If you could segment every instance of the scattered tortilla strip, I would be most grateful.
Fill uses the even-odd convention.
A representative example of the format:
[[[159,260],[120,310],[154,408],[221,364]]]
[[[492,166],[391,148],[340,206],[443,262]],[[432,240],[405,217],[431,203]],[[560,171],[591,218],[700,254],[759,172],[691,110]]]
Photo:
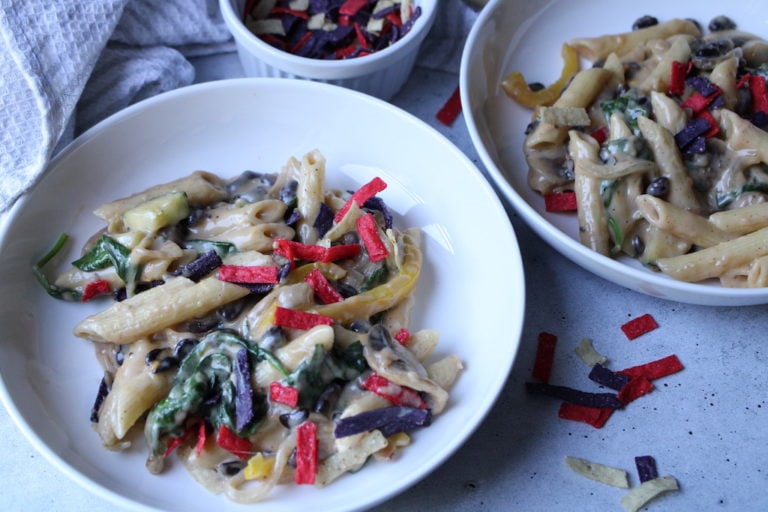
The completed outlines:
[[[541,122],[548,123],[558,126],[578,127],[591,125],[591,121],[590,117],[585,108],[581,107],[568,107],[546,106],[540,106],[537,110],[538,117]]]
[[[644,377],[637,377],[630,380],[619,392],[618,397],[620,401],[626,405],[627,404],[648,393],[654,389],[655,387],[651,381]]]
[[[596,364],[604,364],[607,362],[607,358],[598,352],[594,347],[591,339],[587,338],[583,338],[575,349],[575,351],[582,361],[589,366],[593,366]]]
[[[646,456],[635,456],[635,462],[640,483],[659,477],[655,459],[651,456],[646,455]]]
[[[588,376],[589,379],[601,385],[615,390],[620,391],[629,383],[630,379],[627,375],[614,372],[598,363],[593,366]]]
[[[538,336],[538,342],[532,374],[533,378],[545,383],[549,382],[554,359],[555,350],[557,341],[557,337],[551,333],[541,332]]]
[[[623,408],[624,404],[619,400],[617,395],[612,393],[591,393],[578,390],[568,387],[542,383],[526,382],[526,388],[529,393],[545,395],[560,399],[566,402],[591,407],[598,407]]]
[[[685,368],[679,360],[676,355],[671,355],[664,358],[640,365],[620,370],[618,373],[626,375],[631,378],[642,377],[652,380],[664,377],[680,371]]]
[[[606,407],[590,407],[563,402],[560,407],[558,413],[559,418],[575,421],[579,421],[590,425],[596,428],[602,428],[613,413],[614,409]]]
[[[628,475],[626,471],[601,464],[570,456],[566,456],[565,460],[567,465],[573,470],[579,474],[585,477],[598,482],[615,487],[624,488],[629,488]]]
[[[657,328],[658,328],[658,324],[650,314],[645,314],[627,322],[620,327],[628,339],[632,340]]]
[[[636,512],[649,502],[663,493],[680,489],[677,481],[674,477],[668,476],[663,477],[658,477],[644,482],[635,487],[619,500],[621,504],[628,512]]]

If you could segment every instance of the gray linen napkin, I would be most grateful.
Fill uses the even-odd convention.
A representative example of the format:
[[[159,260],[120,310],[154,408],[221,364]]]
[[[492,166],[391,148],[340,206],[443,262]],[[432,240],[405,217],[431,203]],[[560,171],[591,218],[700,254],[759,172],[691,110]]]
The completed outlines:
[[[234,45],[221,17],[217,0],[0,0],[0,114],[4,123],[0,135],[0,213],[5,212],[39,177],[54,154],[75,136],[112,114],[136,102],[163,92],[191,84],[194,80],[194,68],[186,58],[234,50]],[[418,65],[457,74],[464,40],[476,14],[459,0],[439,0],[439,13],[431,33],[423,47]]]
[[[113,113],[139,100],[192,83],[195,71],[185,57],[235,49],[220,14],[217,0],[58,0],[53,2],[40,0],[3,0],[0,4],[0,41],[3,47],[0,62],[0,111],[3,118],[3,129],[0,133],[0,211],[5,211],[37,179],[56,150],[76,135]]]

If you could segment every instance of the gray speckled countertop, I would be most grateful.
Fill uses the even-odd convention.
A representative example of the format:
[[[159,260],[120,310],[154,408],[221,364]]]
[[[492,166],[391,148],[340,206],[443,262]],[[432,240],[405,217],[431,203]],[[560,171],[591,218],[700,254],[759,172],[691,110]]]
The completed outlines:
[[[646,511],[717,510],[768,510],[768,337],[768,307],[714,308],[667,302],[626,290],[594,276],[555,252],[511,213],[526,267],[527,307],[521,350],[501,396],[482,425],[463,447],[423,481],[378,507],[377,511],[423,510],[460,511],[503,510],[524,511],[623,510],[619,501],[626,491],[584,479],[565,467],[564,456],[571,455],[628,470],[632,486],[637,484],[634,456],[653,455],[661,474],[676,476],[681,489],[649,504]],[[686,368],[682,372],[656,381],[656,389],[613,415],[602,429],[558,418],[558,401],[526,393],[524,383],[530,378],[538,332],[545,331],[558,335],[558,347],[551,382],[586,389],[596,388],[587,378],[588,369],[572,351],[581,339],[588,336],[615,368],[629,367],[676,353]],[[0,414],[0,482],[0,510],[58,510],[99,511],[117,508],[74,484],[37,453],[2,410]],[[438,129],[482,168],[461,117],[450,127],[441,126],[434,115],[458,83],[458,68],[454,74],[419,65],[408,83],[392,102]],[[243,75],[234,53],[197,60],[198,82]],[[625,321],[645,313],[653,314],[660,328],[629,342],[619,328]]]

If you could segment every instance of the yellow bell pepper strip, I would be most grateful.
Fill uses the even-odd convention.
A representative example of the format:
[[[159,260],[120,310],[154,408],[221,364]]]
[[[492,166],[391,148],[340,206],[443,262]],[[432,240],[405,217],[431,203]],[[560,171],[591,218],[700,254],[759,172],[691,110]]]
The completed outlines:
[[[386,244],[382,241],[376,221],[372,214],[368,213],[358,218],[356,224],[358,233],[363,242],[369,257],[370,261],[375,262],[385,259],[389,253]]]
[[[336,213],[334,219],[336,223],[340,222],[354,203],[361,207],[366,201],[374,196],[378,193],[386,189],[387,185],[381,178],[376,177],[362,186],[352,194],[345,204]]]
[[[277,306],[274,315],[274,322],[276,326],[298,329],[310,329],[318,325],[331,325],[334,321],[332,318],[322,315],[314,313],[291,309]]]
[[[342,301],[344,298],[331,284],[322,272],[318,268],[313,268],[304,279],[312,288],[314,292],[324,304],[328,304]]]
[[[389,309],[409,295],[415,287],[421,270],[422,262],[422,254],[418,244],[418,237],[407,233],[403,237],[403,261],[399,273],[385,283],[364,292],[347,298],[340,302],[312,307],[309,311],[332,318],[342,323],[347,323],[359,318],[367,318],[377,313]]]
[[[523,75],[518,71],[512,72],[502,82],[501,86],[507,95],[521,105],[530,109],[540,106],[550,106],[558,99],[562,91],[581,68],[578,53],[570,46],[565,43],[562,47],[561,53],[564,63],[560,78],[550,86],[537,91],[532,91]]]
[[[300,485],[305,484],[313,485],[316,479],[318,467],[318,452],[317,425],[313,422],[307,421],[296,427],[296,468],[294,478],[295,483]]]
[[[275,464],[275,457],[265,457],[263,453],[259,452],[248,460],[248,462],[243,471],[244,471],[243,475],[246,480],[266,479],[271,473]]]

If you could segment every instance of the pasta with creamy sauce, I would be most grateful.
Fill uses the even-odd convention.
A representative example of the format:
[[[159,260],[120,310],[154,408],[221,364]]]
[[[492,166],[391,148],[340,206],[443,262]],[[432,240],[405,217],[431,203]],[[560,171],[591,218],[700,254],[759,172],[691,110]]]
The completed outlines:
[[[95,211],[107,226],[89,240],[73,267],[49,283],[39,266],[34,269],[38,278],[55,297],[81,301],[109,295],[115,300],[103,310],[82,320],[74,329],[75,335],[93,341],[104,375],[90,420],[105,446],[116,451],[129,447],[132,431],[143,430],[148,450],[147,468],[158,474],[169,461],[177,458],[203,486],[240,503],[264,500],[275,486],[291,482],[324,486],[375,458],[389,459],[410,443],[410,432],[426,426],[448,405],[448,392],[463,369],[461,359],[452,355],[432,360],[438,337],[436,330],[410,331],[414,292],[423,265],[419,230],[395,228],[390,210],[379,194],[387,185],[377,177],[354,192],[325,189],[326,160],[319,151],[310,151],[300,161],[292,157],[279,173],[246,172],[230,181],[203,171],[102,206]]]
[[[693,20],[674,19],[662,22],[645,15],[628,32],[574,39],[565,43],[563,55],[574,52],[593,66],[583,70],[569,58],[564,65],[571,77],[556,97],[551,86],[538,93],[515,72],[501,84],[509,96],[535,111],[522,149],[529,168],[528,183],[539,194],[575,194],[581,243],[606,256],[628,255],[679,280],[696,281],[718,278],[723,286],[764,286],[764,279],[747,279],[746,275],[761,273],[765,254],[758,231],[765,226],[761,219],[768,196],[768,112],[768,43],[755,35],[738,30],[735,23],[724,15],[714,18],[705,31]],[[737,258],[727,258],[732,246],[749,252]],[[728,226],[740,225],[739,229],[722,229],[727,218]],[[696,272],[680,271],[695,266]]]

